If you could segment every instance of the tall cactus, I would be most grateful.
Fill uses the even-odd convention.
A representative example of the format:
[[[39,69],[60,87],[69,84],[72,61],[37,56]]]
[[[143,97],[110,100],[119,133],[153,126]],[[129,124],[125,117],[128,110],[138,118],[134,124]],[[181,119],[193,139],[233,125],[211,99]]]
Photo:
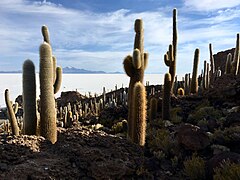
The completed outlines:
[[[36,99],[36,84],[35,71],[35,67],[32,61],[30,60],[26,60],[23,65],[23,73],[22,77],[23,83],[23,112],[24,110],[23,118],[24,122],[23,126],[24,130],[24,134],[31,135],[36,135],[37,122],[37,118]]]
[[[210,42],[209,46],[210,58],[210,62],[211,72],[210,70],[211,79],[215,78],[214,77],[215,69],[215,64],[213,54],[212,45]]]
[[[171,90],[171,75],[170,73],[166,73],[164,77],[164,89],[163,93],[162,108],[162,119],[165,120],[170,120],[170,106]]]
[[[174,81],[176,73],[176,67],[177,51],[177,10],[175,7],[173,10],[173,35],[172,44],[169,45],[169,47],[168,51],[164,56],[164,61],[167,67],[168,66],[169,68],[169,72],[171,75],[171,91],[172,93],[174,82]]]
[[[51,47],[48,43],[44,42],[40,47],[40,71],[39,76],[40,74],[40,99],[41,97],[40,106],[41,109],[40,114],[40,121],[41,135],[52,142],[54,144],[57,140],[56,118],[55,105],[54,95],[53,80],[53,71],[52,52]]]
[[[238,73],[239,66],[240,52],[239,53],[240,49],[240,41],[239,34],[237,34],[237,37],[235,50],[233,59],[232,64],[232,69],[231,67],[232,74],[237,75]]]
[[[206,91],[207,87],[207,62],[205,59],[204,63],[204,67],[203,78],[203,89],[205,89]]]
[[[7,88],[5,91],[5,101],[8,111],[9,119],[11,126],[12,130],[12,134],[18,136],[19,134],[19,129],[15,115],[12,105],[12,104],[9,97],[9,91]]]
[[[57,61],[55,56],[52,56],[52,63],[53,79],[52,77],[54,89],[54,94],[56,94],[60,89],[62,81],[62,69],[61,67],[57,67]],[[45,25],[43,25],[42,28],[42,33],[44,41],[45,42],[49,44],[50,46],[50,37],[48,29],[49,28]]]
[[[198,85],[197,74],[198,70],[199,58],[199,52],[200,52],[198,48],[195,50],[194,58],[193,69],[192,77],[191,86],[190,93],[194,94],[198,92]]]
[[[146,91],[144,85],[140,82],[136,82],[138,83],[135,83],[133,91],[133,128],[133,142],[140,145],[140,146],[144,146],[145,142],[146,130]]]
[[[133,56],[129,55],[124,59],[123,63],[126,74],[130,77],[130,81],[128,91],[128,137],[129,139],[133,139],[133,116],[132,118],[133,112],[132,98],[133,94],[133,88],[136,82],[140,81],[142,84],[144,75],[144,71],[147,65],[148,58],[148,54],[143,52],[144,51],[143,44],[143,23],[141,19],[137,19],[135,22],[135,32],[136,32],[134,45],[134,49]]]

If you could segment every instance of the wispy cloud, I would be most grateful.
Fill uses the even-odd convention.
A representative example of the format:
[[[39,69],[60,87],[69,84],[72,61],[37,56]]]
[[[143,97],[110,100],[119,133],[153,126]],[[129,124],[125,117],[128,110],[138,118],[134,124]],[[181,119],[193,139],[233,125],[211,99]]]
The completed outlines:
[[[240,5],[240,1],[238,0],[200,0],[202,1],[196,0],[184,0],[184,5],[190,9],[192,10],[203,11],[209,11],[221,9],[226,8],[230,8],[235,7],[239,5]]]
[[[165,72],[167,69],[163,62],[163,56],[171,42],[172,37],[172,9],[161,6],[158,10],[140,12],[136,12],[131,9],[120,9],[110,12],[94,12],[67,8],[62,5],[47,1],[9,0],[0,0],[0,70],[21,69],[21,65],[25,59],[29,58],[33,60],[38,69],[38,48],[42,41],[41,32],[41,25],[46,24],[49,28],[54,54],[56,55],[61,66],[75,66],[79,68],[83,68],[95,70],[102,70],[110,72],[115,71],[123,71],[122,65],[122,61],[125,56],[132,53],[134,34],[133,26],[135,18],[141,18],[144,20],[145,34],[145,50],[149,52],[150,56],[147,72]],[[235,36],[239,29],[240,25],[235,20],[240,17],[240,10],[237,8],[228,8],[211,13],[203,14],[197,17],[189,15],[188,10],[180,11],[178,23],[179,31],[179,40],[177,69],[178,73],[191,72],[194,49],[198,47],[201,49],[201,59],[208,59],[208,43],[212,42],[214,47],[214,51],[222,50],[233,47],[235,42]],[[193,6],[198,10],[196,1],[184,1],[183,8]],[[235,6],[233,2],[231,7]]]

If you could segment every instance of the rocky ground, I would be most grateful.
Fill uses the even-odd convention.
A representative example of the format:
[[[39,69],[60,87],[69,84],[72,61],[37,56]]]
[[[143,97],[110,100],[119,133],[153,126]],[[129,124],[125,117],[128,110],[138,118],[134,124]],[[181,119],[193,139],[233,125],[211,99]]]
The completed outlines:
[[[180,96],[171,98],[171,121],[161,121],[161,112],[158,112],[157,117],[151,121],[148,119],[146,143],[144,148],[130,142],[126,138],[126,130],[127,107],[122,107],[108,108],[101,112],[99,118],[91,117],[86,121],[67,129],[58,127],[58,141],[53,145],[42,137],[38,136],[30,136],[22,135],[18,137],[9,136],[3,133],[0,136],[1,140],[0,145],[0,179],[111,179],[232,179],[240,179],[240,76],[223,75],[214,81],[209,90],[202,91],[200,95]],[[121,126],[115,126],[121,121]]]

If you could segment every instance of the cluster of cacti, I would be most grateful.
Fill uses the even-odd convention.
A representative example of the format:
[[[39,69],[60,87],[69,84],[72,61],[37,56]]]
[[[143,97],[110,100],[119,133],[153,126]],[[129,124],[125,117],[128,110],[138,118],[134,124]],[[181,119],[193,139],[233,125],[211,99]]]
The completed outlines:
[[[169,73],[170,73],[172,78],[171,83],[171,92],[172,92],[174,84],[175,77],[176,73],[176,64],[177,48],[177,9],[173,9],[173,33],[172,44],[170,44],[167,52],[164,56],[164,60],[165,64],[169,67]]]
[[[146,68],[148,60],[148,54],[144,53],[143,40],[143,22],[140,18],[135,21],[135,38],[133,56],[129,55],[125,58],[123,63],[126,74],[130,77],[130,81],[128,91],[128,138],[132,140],[134,136],[133,132],[134,122],[134,110],[133,101],[134,87],[135,83],[139,82],[143,83],[144,71]]]

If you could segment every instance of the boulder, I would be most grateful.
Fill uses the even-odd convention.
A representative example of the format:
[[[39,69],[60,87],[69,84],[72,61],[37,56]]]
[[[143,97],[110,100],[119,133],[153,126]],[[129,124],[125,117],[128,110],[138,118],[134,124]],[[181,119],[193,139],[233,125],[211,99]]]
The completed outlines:
[[[210,145],[210,141],[208,136],[207,133],[202,130],[197,126],[196,126],[189,124],[183,124],[178,130],[177,134],[177,138],[179,145],[182,145],[185,149],[192,150],[194,151],[203,149]]]

